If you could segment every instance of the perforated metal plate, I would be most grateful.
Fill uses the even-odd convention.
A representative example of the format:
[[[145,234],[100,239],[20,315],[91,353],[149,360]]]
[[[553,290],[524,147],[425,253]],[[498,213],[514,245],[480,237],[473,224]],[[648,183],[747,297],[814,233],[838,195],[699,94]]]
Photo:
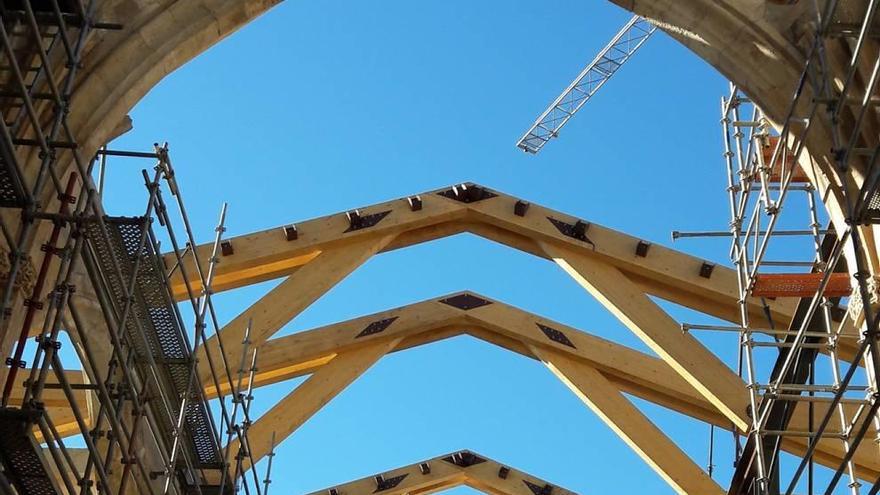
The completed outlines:
[[[863,220],[873,224],[880,223],[880,191],[873,191],[868,197],[868,199],[863,208]]]
[[[167,439],[170,443],[179,411],[180,400],[186,395],[192,363],[190,348],[182,328],[182,324],[164,277],[162,264],[150,241],[152,237],[148,222],[139,217],[104,217],[109,237],[109,244],[103,238],[96,220],[86,223],[86,230],[91,248],[115,303],[118,317],[122,318],[128,291],[126,287],[137,269],[129,312],[124,328],[126,340],[133,346],[140,361],[146,364],[151,357],[158,366],[163,389],[174,403],[171,415],[157,407],[155,413]],[[191,458],[196,467],[209,468],[219,467],[221,461],[219,441],[212,425],[200,383],[195,382],[190,391],[184,418],[183,431]],[[141,239],[145,233],[148,240],[141,247]],[[120,278],[115,268],[115,263],[119,264]]]
[[[52,481],[53,477],[48,471],[46,465],[43,461],[39,444],[30,433],[30,426],[35,419],[35,413],[31,413],[12,409],[0,409],[0,456],[4,469],[4,473],[20,495],[54,495],[59,493]]]
[[[18,174],[13,163],[10,163],[11,158],[9,154],[12,150],[2,149],[0,152],[0,207],[13,207],[20,208],[25,206],[26,202],[26,196]],[[2,146],[2,140],[0,140],[0,146]]]

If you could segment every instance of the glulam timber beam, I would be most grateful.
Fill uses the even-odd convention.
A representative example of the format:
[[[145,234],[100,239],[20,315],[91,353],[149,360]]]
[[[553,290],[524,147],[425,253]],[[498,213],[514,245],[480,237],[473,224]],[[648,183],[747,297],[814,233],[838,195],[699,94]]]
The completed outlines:
[[[269,340],[259,347],[258,370],[254,377],[254,384],[258,387],[309,374],[341,354],[352,352],[374,343],[397,338],[401,341],[393,351],[405,348],[409,339],[446,327],[454,326],[464,328],[464,313],[454,307],[433,299],[417,303]],[[216,390],[208,388],[209,396],[216,396]],[[229,394],[230,388],[224,387],[221,392]],[[422,340],[419,345],[429,343]]]
[[[397,338],[390,341],[375,342],[352,352],[341,353],[319,369],[253,423],[248,430],[249,450],[250,456],[245,459],[244,469],[248,469],[252,463],[256,463],[269,453],[273,443],[278,444],[291,435],[301,426],[393,348],[398,342]],[[237,443],[229,449],[230,455],[236,455],[239,445]]]
[[[219,334],[225,355],[225,361],[230,369],[236,369],[242,353],[244,337],[247,331],[249,345],[258,347],[310,305],[388,244],[393,239],[392,235],[375,238],[360,239],[344,246],[337,246],[320,253],[236,317],[208,339],[205,345],[198,350],[200,376],[204,382],[209,383],[212,362],[215,370],[223,368],[224,356],[220,351]],[[212,355],[210,360],[205,358],[206,347]]]
[[[306,264],[322,252],[335,248],[342,248],[355,242],[367,239],[388,236],[395,237],[407,232],[430,230],[446,223],[462,220],[468,212],[465,204],[452,201],[432,200],[425,200],[420,210],[412,211],[404,198],[357,209],[358,218],[366,219],[365,227],[354,228],[351,219],[352,212],[342,212],[294,224],[224,239],[232,251],[221,258],[221,262],[217,267],[212,290],[217,292],[244,286],[284,276]],[[176,296],[184,296],[185,290],[184,279],[179,275],[172,280],[172,293]],[[195,247],[199,255],[210,256],[212,247],[206,244]],[[399,242],[387,249],[403,247]],[[191,283],[198,287],[199,281],[192,278]],[[193,264],[192,258],[185,263]],[[425,240],[435,238],[429,235]]]
[[[727,493],[713,480],[668,437],[595,368],[583,365],[557,352],[535,348],[535,352],[551,371],[565,384],[657,473],[680,495],[721,495]]]
[[[226,353],[221,357],[216,335],[204,347],[211,359],[200,359],[200,376],[207,381],[212,363],[215,369],[236,361],[246,327],[251,327],[251,345],[260,345],[306,307],[377,252],[389,247],[403,247],[399,240],[415,232],[414,242],[469,229],[483,236],[561,263],[559,253],[565,253],[565,266],[594,266],[630,282],[630,293],[638,294],[646,301],[654,283],[660,296],[716,316],[731,318],[729,308],[736,307],[737,293],[732,270],[705,273],[706,262],[673,250],[654,248],[638,239],[573,218],[472,184],[427,193],[340,215],[333,215],[295,226],[258,233],[225,241],[224,262],[219,265],[213,291],[289,273],[289,278],[219,331]],[[713,362],[714,357],[691,337],[672,330],[668,316],[656,332],[646,332],[639,323],[628,325],[739,428],[746,428],[745,405],[734,402],[734,375],[723,365],[705,369],[696,365]],[[605,304],[619,316],[627,311]],[[627,273],[640,279],[641,286],[627,278]],[[710,303],[714,301],[727,308],[721,311]],[[771,315],[780,302],[766,308]],[[757,321],[765,317],[762,305]],[[642,309],[631,304],[629,308],[642,313]],[[462,223],[450,229],[448,224]]]
[[[749,401],[743,393],[746,388],[745,382],[694,337],[682,331],[680,325],[674,320],[623,273],[615,267],[590,258],[574,256],[571,251],[548,244],[541,244],[550,257],[615,316],[727,417],[740,430],[748,430],[750,421],[747,415]]]
[[[533,359],[538,359],[533,350],[537,348],[560,353],[577,362],[596,369],[620,391],[725,429],[731,429],[732,423],[663,360],[629,348],[472,292],[457,293],[271,340],[260,348],[260,370],[254,379],[257,386],[268,384],[312,373],[339,354],[355,352],[366,345],[394,340],[399,342],[388,352],[396,352],[460,335],[469,335]],[[822,440],[817,449],[816,462],[831,466],[837,466],[844,455],[838,441]],[[869,446],[863,446],[857,452],[856,461],[866,473],[880,475],[880,461]],[[806,450],[806,442],[799,438],[785,438],[783,448],[788,452],[800,454]],[[807,416],[806,405],[802,404],[795,411],[794,424],[802,424]],[[819,417],[824,410],[817,404],[814,414]],[[748,398],[744,385],[740,392],[742,398]]]
[[[460,486],[468,486],[476,490],[492,495],[535,495],[546,487],[550,487],[549,493],[556,495],[576,495],[575,493],[527,473],[513,468],[475,452],[464,450],[437,457],[395,469],[314,492],[310,495],[326,495],[331,492],[340,495],[357,495],[369,493],[380,493],[384,495],[423,495],[444,491]]]
[[[731,422],[661,359],[629,348],[472,292],[460,292],[270,340],[259,347],[259,361],[255,381],[256,387],[317,373],[339,356],[350,355],[369,347],[395,341],[387,352],[397,352],[461,335],[468,335],[532,359],[538,359],[532,349],[537,348],[561,353],[573,360],[598,370],[615,387],[627,394],[725,429],[731,429]],[[836,440],[823,440],[817,448],[816,462],[831,466],[838,465],[844,452]],[[855,460],[860,469],[872,476],[880,476],[880,459],[869,444],[857,450]],[[786,438],[782,445],[786,451],[800,455],[806,450],[806,441],[798,438]],[[806,405],[800,404],[794,414],[792,425],[805,425],[808,417]],[[308,418],[292,412],[294,426],[298,427]],[[821,404],[816,404],[814,417],[821,417],[824,412]],[[69,413],[70,434],[79,431]],[[216,390],[207,388],[205,395],[216,398]],[[285,407],[276,408],[280,418]],[[86,391],[76,391],[84,400]]]
[[[299,247],[287,260],[308,260],[303,265],[285,265],[289,278],[217,333],[225,342],[225,356],[221,356],[216,335],[204,346],[210,359],[200,359],[200,375],[207,380],[212,362],[215,369],[234,361],[239,354],[245,329],[250,327],[251,345],[258,346],[349,273],[408,232],[418,232],[416,240],[428,239],[434,227],[465,220],[458,232],[478,223],[484,226],[477,233],[535,254],[541,254],[561,265],[729,419],[738,429],[747,429],[746,402],[740,401],[740,380],[694,338],[678,331],[679,326],[648,298],[653,281],[659,285],[658,293],[698,310],[712,314],[713,310],[702,302],[720,298],[735,308],[738,294],[731,271],[713,276],[714,268],[706,271],[707,262],[670,250],[651,250],[647,243],[609,229],[591,228],[591,224],[502,194],[472,183],[361,210],[316,220],[312,226],[289,226],[283,230],[284,244],[278,246],[279,229],[265,242],[266,232],[224,241],[224,260],[216,274],[214,291],[230,286],[237,275],[242,284],[257,271],[267,277],[278,274],[279,256],[291,243]],[[640,286],[627,277],[628,273],[643,280]],[[178,278],[197,270],[179,271]],[[440,227],[439,234],[447,234],[451,229]],[[646,325],[658,317],[656,328]],[[774,307],[760,307],[772,315]],[[494,230],[503,233],[493,237]]]
[[[601,370],[630,391],[665,402],[702,419],[725,423],[723,416],[661,360],[643,353],[472,292],[460,292],[359,318],[270,340],[260,348],[258,372],[254,382],[259,386],[308,374],[339,354],[352,352],[371,343],[397,339],[400,343],[389,352],[394,352],[458,335],[466,334],[536,359],[527,346],[543,346],[563,352]]]
[[[464,232],[472,233],[545,258],[544,251],[535,247],[536,242],[551,243],[612,264],[641,284],[646,292],[715,316],[733,321],[740,320],[736,311],[738,296],[735,271],[716,265],[710,277],[699,276],[706,261],[660,245],[650,245],[643,256],[637,252],[641,239],[474,184],[466,184],[381,203],[358,210],[359,223],[352,221],[351,211],[225,239],[231,248],[217,268],[213,291],[222,291],[288,275],[307,264],[321,252],[367,238],[394,237],[380,252],[393,250]],[[769,311],[777,322],[788,322],[793,315],[794,302],[785,300],[769,301]],[[767,320],[760,300],[750,300],[749,308],[755,323]],[[172,284],[172,292],[180,297],[186,292],[184,282],[178,273]],[[196,247],[202,259],[208,260],[212,246],[206,244]],[[418,209],[413,206],[413,198],[418,198]]]

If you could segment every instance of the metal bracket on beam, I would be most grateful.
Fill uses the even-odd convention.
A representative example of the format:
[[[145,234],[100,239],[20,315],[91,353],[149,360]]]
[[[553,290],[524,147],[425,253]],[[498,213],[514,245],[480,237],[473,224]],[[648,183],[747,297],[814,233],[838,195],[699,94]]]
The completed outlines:
[[[486,461],[487,460],[469,451],[462,451],[453,454],[442,459],[444,461],[453,464],[457,466],[466,468]]]
[[[397,476],[390,478],[386,478],[382,475],[376,475],[375,479],[377,486],[376,490],[372,493],[377,493],[391,489],[395,487],[401,483],[403,479],[407,477],[409,474],[405,474]]]
[[[380,333],[389,327],[398,317],[397,316],[389,318],[375,321],[371,323],[360,332],[355,338],[359,338]]]
[[[293,241],[298,239],[298,232],[297,228],[295,224],[291,224],[283,228],[285,235],[286,241]]]
[[[418,211],[422,210],[423,204],[422,200],[420,196],[416,195],[417,196],[412,196],[407,198],[408,203],[411,211]]]
[[[487,305],[491,304],[491,301],[489,301],[471,294],[465,293],[440,300],[439,302],[446,304],[465,311]]]
[[[539,323],[535,323],[547,337],[551,340],[560,344],[568,346],[572,348],[576,348],[574,344],[570,341],[564,333],[556,329],[543,325]]]
[[[234,249],[232,244],[231,241],[226,240],[221,242],[221,252],[222,256],[230,256],[234,254]]]
[[[483,187],[472,184],[463,184],[451,187],[453,188],[437,193],[441,196],[465,203],[474,203],[480,201],[497,197],[497,194],[494,193]]]
[[[526,480],[522,480],[532,492],[535,495],[551,495],[553,490],[552,486],[548,484],[541,486],[530,482]]]
[[[530,206],[530,203],[520,200],[518,200],[514,206],[514,213],[516,216],[523,217],[525,216]]]
[[[586,234],[590,227],[590,223],[579,220],[572,224],[551,217],[547,217],[550,222],[564,235],[591,244],[595,250],[595,244],[588,238]]]
[[[390,213],[390,210],[372,214],[362,215],[357,209],[346,213],[349,223],[349,227],[344,232],[346,233],[371,227],[376,225]]]
[[[426,475],[431,473],[431,469],[429,463],[425,462],[419,464],[419,469],[421,473],[421,474]]]
[[[716,265],[711,263],[703,262],[700,268],[699,275],[704,278],[711,278],[711,276],[715,266]]]
[[[635,252],[637,256],[642,257],[646,257],[651,246],[651,243],[646,242],[640,240],[637,245]]]

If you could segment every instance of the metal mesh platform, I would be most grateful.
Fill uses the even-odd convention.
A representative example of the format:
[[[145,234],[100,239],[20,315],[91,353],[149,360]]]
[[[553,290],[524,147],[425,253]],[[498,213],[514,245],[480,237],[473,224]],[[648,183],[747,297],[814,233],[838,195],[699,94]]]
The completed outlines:
[[[872,191],[864,207],[862,214],[864,220],[873,224],[880,223],[880,192],[876,191]]]
[[[97,221],[87,222],[86,230],[92,250],[120,317],[125,305],[127,286],[138,262],[130,314],[125,326],[125,337],[142,363],[146,363],[151,355],[158,367],[158,378],[173,404],[171,415],[157,407],[154,411],[169,445],[172,438],[173,428],[179,414],[180,401],[186,392],[193,358],[173,301],[168,291],[160,258],[152,248],[151,231],[143,249],[138,251],[141,236],[148,225],[142,217],[104,217],[109,236],[109,245],[102,239]],[[219,468],[221,464],[219,441],[211,423],[201,384],[197,378],[189,397],[185,413],[183,446],[187,449],[195,468]],[[119,261],[122,281],[117,274],[114,265],[114,258]],[[138,324],[143,329],[145,336],[139,335]]]
[[[31,4],[31,8],[36,12],[53,12],[53,5],[51,0],[29,0]],[[73,0],[58,0],[57,4],[61,12],[67,14],[73,14],[77,12]],[[24,10],[24,0],[4,0],[4,10],[19,11]]]
[[[37,418],[38,412],[31,412],[14,409],[0,409],[0,458],[2,462],[4,473],[19,495],[54,495],[60,492],[53,483],[54,478],[43,459],[41,447],[30,432],[31,426]]]
[[[815,294],[823,277],[823,273],[788,273],[786,274],[760,274],[755,276],[755,284],[751,294],[756,297],[788,297],[809,298]],[[831,273],[824,293],[825,297],[845,297],[851,294],[850,279],[848,273]]]
[[[15,14],[20,7],[20,2],[7,2],[0,3],[0,17],[8,34],[13,61],[6,50],[0,51],[0,109],[5,128],[0,135],[0,207],[11,207],[20,208],[26,206],[28,197],[25,191],[24,183],[17,160],[17,151],[13,141],[14,137],[21,137],[26,116],[23,91],[31,92],[40,73],[41,64],[38,57],[39,47],[33,40],[32,32]],[[22,75],[25,88],[20,87],[10,68],[17,63],[21,67],[33,67]],[[46,47],[52,46],[53,34],[44,32]],[[58,32],[54,27],[48,30]]]
[[[0,207],[13,207],[20,208],[26,206],[26,196],[23,189],[16,170],[4,156],[6,151],[5,148],[0,155]]]

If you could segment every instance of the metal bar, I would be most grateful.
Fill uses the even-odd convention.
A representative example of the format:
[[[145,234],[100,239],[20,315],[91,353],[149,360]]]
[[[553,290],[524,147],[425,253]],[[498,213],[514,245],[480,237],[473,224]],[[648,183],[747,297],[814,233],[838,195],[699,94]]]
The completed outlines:
[[[209,261],[208,273],[202,292],[196,317],[195,328],[192,353],[195,353],[203,337],[207,310],[207,304],[211,294],[216,265],[219,260],[218,256],[222,234],[225,230],[225,224],[227,205],[224,203],[221,209],[220,219],[217,227],[211,257]],[[186,390],[181,400],[174,441],[169,462],[169,473],[175,462],[179,444],[179,431],[183,428],[183,424],[186,414],[187,405],[194,383],[198,384],[197,373],[197,360],[193,359],[190,368]],[[171,479],[169,475],[165,481],[164,493],[168,494]]]
[[[148,158],[159,159],[160,155],[154,152],[142,152],[119,150],[113,150],[107,149],[105,144],[105,146],[99,149],[96,154],[103,157],[110,156],[140,158]]]
[[[21,361],[31,326],[37,311],[41,304],[39,302],[48,273],[52,257],[61,232],[62,224],[56,223],[53,228],[47,244],[48,249],[44,251],[43,258],[30,297],[30,303],[27,307],[16,345],[11,358],[11,366],[4,386],[2,398],[2,406],[7,406],[19,367],[18,363]],[[77,178],[77,174],[73,173],[69,176],[65,192],[65,198],[71,197]],[[67,214],[68,203],[65,199],[59,206],[59,214]]]
[[[672,231],[672,239],[702,237],[733,237],[734,234],[728,231],[696,231],[692,232]],[[790,230],[773,232],[771,233],[776,236],[812,236],[814,233],[810,230]],[[824,235],[835,232],[830,228],[828,230],[820,230],[819,233]],[[768,235],[772,232],[768,230],[763,230],[758,232],[759,235]],[[739,235],[745,235],[748,233],[742,230]]]
[[[269,485],[271,481],[270,477],[272,468],[272,462],[275,455],[275,432],[272,433],[270,448],[269,452],[267,456],[268,457],[266,474],[264,480],[264,484],[263,495],[268,495],[268,491]],[[710,459],[710,466],[711,464],[711,457]]]

